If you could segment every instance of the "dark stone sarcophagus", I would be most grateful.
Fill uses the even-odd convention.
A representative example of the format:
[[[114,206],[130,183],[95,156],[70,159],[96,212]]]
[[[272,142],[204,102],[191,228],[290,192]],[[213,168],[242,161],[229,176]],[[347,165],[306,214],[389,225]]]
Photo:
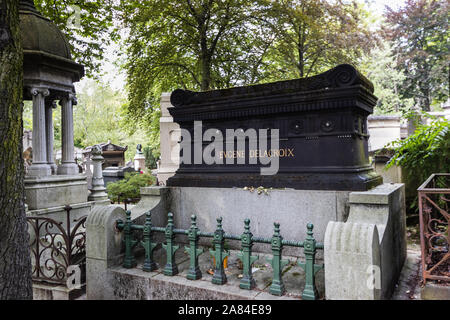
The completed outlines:
[[[364,191],[382,183],[381,177],[375,173],[369,163],[368,150],[367,117],[372,112],[377,100],[373,93],[373,84],[350,65],[340,65],[314,77],[265,84],[202,92],[193,92],[179,89],[172,92],[169,111],[182,130],[181,163],[175,175],[166,182],[168,186],[213,187],[236,187],[255,186],[317,190],[339,190]],[[263,174],[261,169],[269,166],[267,160],[273,160],[278,167],[275,173]],[[263,131],[267,131],[268,143],[263,143]],[[205,155],[211,154],[216,161],[206,160]],[[236,133],[228,137],[228,131]]]

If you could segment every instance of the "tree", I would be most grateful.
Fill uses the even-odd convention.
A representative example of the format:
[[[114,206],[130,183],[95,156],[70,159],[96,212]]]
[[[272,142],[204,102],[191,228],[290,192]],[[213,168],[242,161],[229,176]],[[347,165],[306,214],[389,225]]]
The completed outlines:
[[[121,2],[124,12],[123,21],[131,32],[126,42],[127,48],[127,61],[125,65],[128,75],[129,97],[128,114],[135,120],[144,120],[147,124],[152,122],[151,115],[156,109],[160,93],[180,87],[193,90],[206,90],[223,88],[239,84],[245,84],[257,81],[255,71],[261,62],[260,57],[267,45],[261,42],[256,33],[262,34],[259,26],[254,23],[260,9],[258,1],[238,0],[184,0],[138,1],[129,0]]]
[[[20,38],[18,7],[19,0],[1,0],[0,5],[0,136],[1,145],[0,160],[0,292],[0,299],[32,299],[31,266],[29,247],[29,239],[24,204],[24,169],[22,155],[22,101],[23,79],[23,56]]]
[[[76,146],[81,148],[108,141],[121,145],[129,145],[125,155],[126,160],[133,159],[135,152],[135,146],[139,143],[147,146],[149,138],[144,130],[137,129],[134,123],[128,125],[133,126],[133,134],[128,134],[126,128],[122,127],[125,123],[121,108],[126,101],[126,97],[122,92],[113,90],[106,84],[99,81],[89,80],[83,86],[79,88],[78,97],[78,103],[74,108],[74,141]],[[60,121],[60,114],[57,114],[53,117],[56,118],[55,136],[59,135],[59,129],[57,125]],[[59,143],[56,147],[59,147]]]
[[[367,55],[365,55],[361,62],[360,71],[368,77],[374,85],[374,94],[378,99],[377,104],[374,109],[374,114],[389,114],[398,113],[406,114],[414,104],[413,99],[407,98],[402,98],[399,93],[399,88],[407,77],[402,69],[398,69],[397,58],[393,53],[390,42],[386,41],[375,48]]]
[[[71,46],[73,56],[76,61],[86,66],[86,74],[92,76],[100,71],[101,61],[104,57],[105,48],[113,41],[118,41],[119,37],[118,31],[114,25],[114,17],[120,8],[115,5],[115,0],[92,0],[88,1],[70,0],[51,1],[49,0],[34,0],[35,4],[38,11],[44,16],[50,19],[67,37]]]
[[[309,77],[319,73],[343,63],[358,64],[358,60],[364,52],[367,53],[374,46],[375,38],[369,30],[364,18],[366,13],[356,2],[348,3],[341,1],[334,1],[318,0],[314,1],[302,0],[288,0],[272,1],[268,0],[269,5],[268,16],[272,31],[276,36],[270,57],[274,63],[269,64],[274,68],[270,73],[273,80]]]
[[[449,34],[448,24],[449,2],[445,0],[407,0],[404,6],[396,11],[388,8],[386,15],[387,25],[385,29],[386,38],[393,42],[395,51],[399,59],[399,68],[404,71],[406,77],[400,88],[400,94],[406,98],[413,98],[417,104],[425,111],[429,111],[432,104],[447,101],[449,86],[449,65],[450,61],[448,40]]]

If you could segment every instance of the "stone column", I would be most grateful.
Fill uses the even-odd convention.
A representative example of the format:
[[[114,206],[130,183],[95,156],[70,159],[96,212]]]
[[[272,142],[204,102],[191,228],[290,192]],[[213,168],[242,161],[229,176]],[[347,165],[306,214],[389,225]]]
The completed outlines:
[[[47,150],[45,115],[45,97],[49,95],[49,90],[45,88],[31,88],[31,92],[33,104],[33,134],[32,143],[33,161],[28,170],[28,176],[46,176],[51,175],[51,169],[47,162]]]
[[[91,160],[93,164],[93,172],[91,186],[90,190],[90,194],[88,197],[88,201],[104,200],[108,199],[107,194],[105,191],[106,189],[104,185],[102,170],[102,164],[104,159],[102,155],[102,150],[100,146],[97,145],[92,148],[91,154],[92,154]]]
[[[48,100],[50,101],[46,101],[45,112],[45,117],[46,127],[45,125],[46,133],[46,144],[47,162],[51,169],[51,174],[56,174],[57,169],[56,165],[54,161],[53,153],[54,135],[53,119],[52,118],[53,111],[56,107],[56,101],[52,100]]]
[[[74,144],[73,121],[73,104],[76,104],[76,98],[74,94],[69,94],[68,96],[60,100],[61,109],[62,115],[61,128],[62,126],[62,159],[61,163],[58,167],[57,171],[58,175],[74,175],[79,173],[79,169],[75,162]]]

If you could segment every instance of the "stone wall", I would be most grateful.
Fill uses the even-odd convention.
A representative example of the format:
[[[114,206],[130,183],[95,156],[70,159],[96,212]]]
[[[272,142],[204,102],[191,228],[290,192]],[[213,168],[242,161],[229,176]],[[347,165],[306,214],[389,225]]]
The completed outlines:
[[[345,221],[348,214],[348,191],[327,191],[278,189],[268,190],[268,194],[248,191],[241,188],[205,188],[183,187],[170,187],[170,210],[174,215],[175,224],[177,228],[188,229],[190,225],[190,215],[197,214],[197,224],[200,230],[207,232],[214,232],[216,225],[216,218],[220,217],[224,218],[222,224],[225,231],[230,234],[241,235],[244,230],[244,220],[248,217],[251,221],[251,231],[255,236],[270,238],[273,234],[274,222],[279,222],[282,236],[287,240],[303,241],[306,235],[306,225],[311,222],[314,226],[314,237],[319,242],[323,242],[326,227],[329,221]],[[295,256],[302,254],[302,250],[285,247],[284,253]],[[255,250],[265,252],[270,252],[270,246],[257,244]],[[239,248],[240,244],[229,241],[230,247]]]
[[[366,192],[352,192],[349,197],[350,213],[347,222],[330,222],[326,229],[324,253],[325,269],[325,290],[327,299],[347,300],[360,299],[389,299],[393,292],[406,256],[406,230],[404,190],[404,184],[385,184]]]
[[[199,230],[212,233],[216,227],[216,218],[222,216],[225,233],[240,235],[243,231],[243,220],[248,217],[252,220],[251,231],[255,237],[271,237],[273,233],[273,221],[281,222],[281,235],[287,240],[304,241],[307,222],[315,224],[314,236],[318,242],[325,242],[324,257],[318,250],[318,258],[325,257],[325,291],[327,299],[377,299],[390,297],[406,256],[404,189],[403,184],[385,184],[366,192],[343,192],[292,190],[271,190],[268,195],[235,188],[185,188],[147,187],[141,189],[142,201],[131,209],[133,223],[143,224],[145,212],[151,210],[153,226],[166,226],[168,211],[173,212],[176,228],[188,229],[190,225],[190,216],[196,213]],[[120,265],[123,259],[122,233],[117,231],[114,226],[117,219],[125,219],[125,211],[116,205],[97,207],[89,217],[87,223],[87,299],[165,299],[164,292],[171,295],[182,289],[187,294],[186,298],[198,297],[189,293],[190,289],[213,296],[222,296],[221,288],[211,292],[196,288],[199,284],[181,279],[175,280],[156,273],[143,276],[141,271],[136,269],[124,270]],[[301,257],[303,250],[284,247],[283,256]],[[254,252],[270,252],[270,247],[254,246]],[[373,290],[367,287],[368,280],[375,283]],[[178,292],[177,297],[183,299]]]

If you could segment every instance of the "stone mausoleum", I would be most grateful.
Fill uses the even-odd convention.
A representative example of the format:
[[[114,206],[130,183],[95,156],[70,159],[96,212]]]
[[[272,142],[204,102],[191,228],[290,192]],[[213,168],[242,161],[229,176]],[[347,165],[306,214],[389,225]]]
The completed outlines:
[[[33,0],[21,0],[20,4],[19,17],[24,57],[23,70],[23,94],[24,100],[32,100],[33,118],[32,160],[25,177],[25,192],[28,217],[35,217],[50,218],[57,222],[64,222],[61,226],[66,229],[65,222],[69,220],[66,216],[65,206],[69,204],[72,208],[70,217],[75,220],[80,217],[88,215],[94,205],[99,204],[109,203],[103,188],[89,192],[85,175],[80,173],[75,160],[74,147],[73,106],[77,103],[74,83],[79,81],[84,75],[84,66],[72,61],[70,45],[62,33],[51,21],[44,17],[36,10]],[[54,129],[52,118],[53,112],[61,112],[62,159],[60,164],[56,165],[53,157]],[[88,201],[88,196],[96,193],[93,201]],[[103,184],[100,171],[99,181]],[[33,272],[33,279],[36,275],[34,267]],[[29,228],[30,233],[34,228]],[[40,294],[35,291],[36,296]]]
[[[29,211],[52,208],[56,208],[68,204],[81,204],[87,202],[88,190],[85,176],[79,174],[78,166],[75,161],[73,131],[73,106],[76,102],[76,96],[73,83],[78,82],[84,75],[84,67],[71,59],[70,46],[62,33],[52,22],[41,15],[35,8],[33,1],[21,1],[20,12],[20,20],[21,32],[24,55],[24,100],[32,100],[33,106],[33,137],[32,142],[33,158],[25,179],[26,201]],[[61,164],[56,167],[53,156],[54,130],[51,114],[56,111],[61,112],[62,154]]]

